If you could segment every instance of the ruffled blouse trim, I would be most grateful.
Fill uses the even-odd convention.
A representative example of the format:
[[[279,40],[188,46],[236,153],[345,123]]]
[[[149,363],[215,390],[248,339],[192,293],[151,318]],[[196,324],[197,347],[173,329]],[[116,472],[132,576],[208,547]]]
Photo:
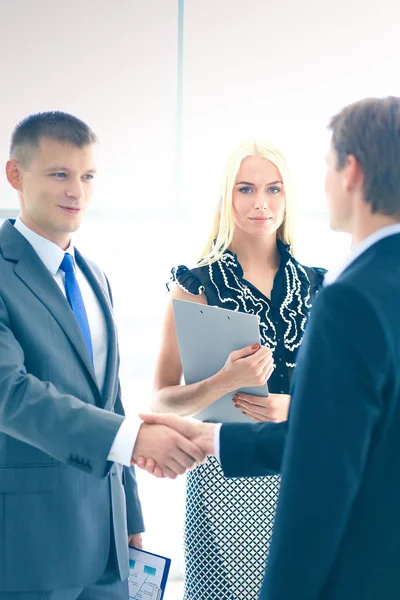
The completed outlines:
[[[177,285],[181,290],[189,294],[194,295],[200,295],[205,292],[205,287],[201,283],[200,279],[189,269],[184,265],[180,265],[171,269],[171,281]],[[167,284],[168,290],[170,286]]]
[[[270,347],[273,353],[278,345],[276,326],[271,311],[271,301],[243,279],[243,270],[235,255],[231,251],[226,251],[220,260],[208,265],[208,276],[222,308],[254,314],[258,317],[262,342]],[[285,285],[285,293],[279,307],[280,316],[285,325],[285,330],[283,342],[286,350],[287,362],[288,367],[295,367],[297,351],[302,342],[311,307],[311,284],[306,271],[291,255],[288,247],[282,244],[280,249],[282,258],[280,268],[284,269]],[[321,269],[321,282],[325,270]],[[219,283],[222,278],[223,284]]]
[[[244,273],[236,255],[227,250],[218,261],[201,268],[207,271],[207,279],[218,299],[218,306],[232,310],[255,314],[258,318],[262,343],[268,345],[274,353],[278,343],[278,337],[274,317],[271,313],[272,302],[244,279]],[[311,284],[306,269],[291,256],[289,247],[278,240],[278,246],[281,256],[280,268],[284,271],[284,293],[283,298],[278,308],[280,316],[285,326],[283,343],[286,351],[286,366],[295,367],[297,351],[302,342],[312,303],[311,299],[312,295]],[[199,277],[184,265],[179,265],[171,270],[171,280],[183,291],[192,295],[198,295],[207,292]],[[312,288],[321,288],[325,270],[313,267],[316,277]]]

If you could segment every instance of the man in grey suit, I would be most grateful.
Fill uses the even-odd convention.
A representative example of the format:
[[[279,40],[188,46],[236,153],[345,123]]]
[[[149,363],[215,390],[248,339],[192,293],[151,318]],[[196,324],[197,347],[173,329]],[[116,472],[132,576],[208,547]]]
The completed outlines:
[[[16,221],[5,221],[0,232],[0,600],[124,600],[128,598],[128,544],[140,546],[143,520],[132,463],[138,455],[154,456],[172,478],[204,458],[204,454],[182,436],[164,426],[143,424],[138,420],[124,418],[118,374],[119,359],[110,288],[105,275],[95,264],[84,258],[72,244],[71,233],[78,229],[92,194],[92,182],[95,172],[93,148],[97,138],[85,123],[66,113],[54,112],[31,115],[14,129],[6,172],[8,180],[20,197],[21,215]]]

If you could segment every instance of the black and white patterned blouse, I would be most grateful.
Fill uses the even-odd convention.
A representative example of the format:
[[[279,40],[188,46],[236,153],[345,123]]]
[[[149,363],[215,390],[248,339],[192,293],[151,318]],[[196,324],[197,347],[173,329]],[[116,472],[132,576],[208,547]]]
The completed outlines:
[[[277,247],[281,257],[280,265],[274,280],[270,299],[266,296],[243,277],[243,271],[236,255],[226,250],[221,259],[209,265],[189,269],[185,266],[181,265],[172,269],[172,280],[179,288],[192,295],[206,294],[208,304],[228,309],[258,315],[262,344],[271,348],[276,366],[268,384],[272,393],[289,393],[291,373],[296,363],[296,355],[301,344],[314,297],[322,285],[325,269],[304,267],[291,255],[289,246],[277,239]]]

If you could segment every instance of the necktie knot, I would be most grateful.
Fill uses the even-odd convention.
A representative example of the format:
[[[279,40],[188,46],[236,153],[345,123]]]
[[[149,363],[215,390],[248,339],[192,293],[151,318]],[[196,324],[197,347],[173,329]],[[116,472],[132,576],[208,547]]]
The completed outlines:
[[[66,273],[74,272],[74,260],[71,254],[67,253],[65,253],[62,261],[60,267],[61,270]]]

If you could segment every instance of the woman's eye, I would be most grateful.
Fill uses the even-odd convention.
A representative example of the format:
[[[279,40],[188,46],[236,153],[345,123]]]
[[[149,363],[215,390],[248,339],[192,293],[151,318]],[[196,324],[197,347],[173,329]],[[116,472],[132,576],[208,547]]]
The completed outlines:
[[[239,188],[239,191],[244,194],[248,194],[252,192],[252,189],[250,187],[246,186]]]
[[[64,178],[66,177],[66,173],[62,172],[55,172],[57,173],[53,173],[52,175],[57,178]]]
[[[91,174],[87,174],[82,177],[87,180],[91,180],[95,177]]]
[[[277,186],[270,186],[272,187],[268,188],[268,191],[274,195],[279,194],[281,192],[281,188]]]

